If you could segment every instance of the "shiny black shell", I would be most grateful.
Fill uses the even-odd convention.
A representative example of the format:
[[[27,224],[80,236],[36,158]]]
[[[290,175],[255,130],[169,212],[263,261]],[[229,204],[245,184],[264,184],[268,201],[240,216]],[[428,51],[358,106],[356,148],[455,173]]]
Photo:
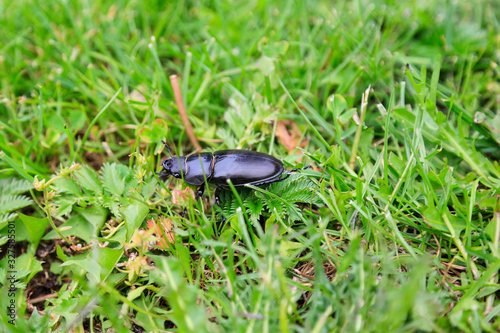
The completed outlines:
[[[202,153],[186,157],[186,161],[187,171],[185,168],[184,180],[188,183],[192,185],[202,185],[205,181],[205,177],[208,181],[211,178],[213,169],[212,165],[213,163],[213,153]]]
[[[246,184],[250,184],[255,185],[267,183],[281,176],[284,170],[283,163],[274,157],[268,154],[244,150],[221,150],[213,153],[214,159],[214,164],[212,176],[210,182],[222,187],[228,187],[227,179],[230,179],[234,186],[242,186]]]

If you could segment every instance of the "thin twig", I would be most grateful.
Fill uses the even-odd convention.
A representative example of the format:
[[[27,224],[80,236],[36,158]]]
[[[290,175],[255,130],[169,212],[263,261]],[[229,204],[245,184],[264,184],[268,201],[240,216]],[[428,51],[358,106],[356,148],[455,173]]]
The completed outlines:
[[[56,298],[58,296],[57,293],[53,293],[45,295],[44,295],[27,301],[32,304],[43,302],[48,299],[52,298]]]
[[[178,76],[174,74],[170,76],[170,79],[175,98],[179,113],[187,134],[190,140],[192,145],[199,151],[203,150],[197,139],[195,135],[187,114],[185,106],[182,99],[182,95],[179,84],[178,80]]]

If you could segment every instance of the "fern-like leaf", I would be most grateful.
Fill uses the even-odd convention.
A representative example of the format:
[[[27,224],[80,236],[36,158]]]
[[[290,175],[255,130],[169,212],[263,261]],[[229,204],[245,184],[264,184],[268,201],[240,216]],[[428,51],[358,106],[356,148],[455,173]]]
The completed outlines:
[[[105,163],[102,168],[100,174],[100,179],[104,187],[111,193],[119,196],[123,194],[125,187],[125,178],[121,171],[122,171],[116,163]]]
[[[236,211],[239,206],[238,201],[234,197],[231,190],[222,190],[220,196],[220,201],[222,214],[228,219],[235,215]],[[247,189],[242,189],[239,194],[241,199],[242,195],[243,196],[242,201],[248,196],[244,192],[245,190],[248,191]]]
[[[309,181],[299,181],[291,184],[283,193],[282,198],[287,201],[292,202],[299,202],[315,204],[320,204],[321,201],[317,194],[313,183]]]
[[[121,217],[122,215],[120,211],[119,210],[121,206],[119,200],[115,197],[104,197],[102,202],[102,206],[107,208],[117,217]]]
[[[77,182],[85,189],[96,194],[102,194],[103,188],[102,190],[102,185],[97,176],[95,171],[90,168],[84,165],[81,169],[76,172]]]
[[[56,180],[54,183],[57,188],[59,192],[67,193],[71,195],[72,196],[80,197],[82,196],[82,192],[80,188],[76,182],[72,179],[68,178],[63,178]]]
[[[322,202],[316,192],[317,190],[316,185],[300,174],[291,175],[285,180],[273,183],[268,186],[263,186],[264,189],[275,196],[268,195],[246,188],[238,188],[238,192],[243,203],[248,213],[252,220],[256,220],[266,211],[265,208],[272,214],[275,212],[280,215],[288,215],[290,221],[296,221],[302,219],[302,215],[299,208],[296,203],[302,203],[320,205]],[[227,190],[222,192],[220,197],[222,213],[228,219],[234,215],[238,206],[238,202],[233,196],[231,191]]]
[[[33,188],[33,185],[27,181],[22,179],[20,180],[13,178],[7,178],[3,179],[0,179],[0,196],[8,196],[20,194],[25,192]]]
[[[60,196],[54,201],[57,207],[56,212],[57,210],[57,215],[55,215],[59,217],[64,216],[69,216],[72,210],[74,205],[78,203],[78,199],[73,196]]]
[[[31,199],[25,196],[19,195],[14,196],[8,195],[10,196],[2,196],[2,198],[0,198],[0,215],[6,214],[11,212],[25,207],[30,205],[33,201]]]
[[[264,202],[260,199],[258,198],[254,195],[250,196],[249,195],[245,201],[244,200],[244,205],[249,210],[247,210],[249,214],[257,219],[262,213],[264,206]]]
[[[0,230],[9,222],[14,220],[17,216],[17,213],[10,213],[8,214],[0,215]]]
[[[285,212],[285,204],[284,202],[280,200],[275,198],[272,198],[268,200],[267,199],[266,204],[270,212],[272,212],[276,211],[276,213],[281,215],[282,214]]]
[[[270,213],[275,211],[279,214],[288,214],[290,222],[302,219],[302,215],[296,203],[300,202],[318,205],[322,202],[316,192],[317,190],[316,185],[304,177],[303,175],[295,174],[280,182],[274,183],[267,190],[282,199],[273,198],[269,198],[265,201]]]

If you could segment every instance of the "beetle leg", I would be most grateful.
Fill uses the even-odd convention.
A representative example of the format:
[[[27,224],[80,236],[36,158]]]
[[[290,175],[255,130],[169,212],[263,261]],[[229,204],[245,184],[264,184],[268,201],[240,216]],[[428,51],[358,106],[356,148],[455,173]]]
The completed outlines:
[[[215,191],[214,198],[215,198],[215,202],[221,210],[220,217],[221,215],[221,221],[220,226],[221,224],[223,228],[226,222],[226,219],[222,212],[222,208],[220,204],[220,197],[221,187],[217,187]],[[220,230],[219,232],[219,237],[220,235]]]
[[[215,191],[214,198],[215,198],[215,202],[219,207],[220,208],[221,208],[220,201],[220,196],[221,188],[219,187],[217,187]]]
[[[285,176],[281,178],[281,175],[280,175],[277,177],[266,181],[260,182],[256,182],[250,184],[256,186],[257,186],[270,184],[276,182],[278,182],[284,180],[290,176],[290,174],[288,173],[283,173]]]
[[[196,203],[203,194],[205,189],[205,183],[204,183],[198,187],[197,190],[195,197],[195,198]]]
[[[252,183],[252,185],[257,186],[270,184],[276,182],[282,181],[288,178],[292,173],[302,170],[307,169],[312,167],[310,165],[305,167],[283,172],[283,173],[275,178],[266,181],[260,182],[256,182]],[[283,177],[281,176],[284,175]]]
[[[307,165],[309,166],[306,166],[302,168],[293,169],[287,172],[290,173],[296,172],[298,171],[307,169],[311,168],[311,165]]]
[[[183,219],[184,217],[187,212],[187,208],[184,208],[181,214],[180,215]]]

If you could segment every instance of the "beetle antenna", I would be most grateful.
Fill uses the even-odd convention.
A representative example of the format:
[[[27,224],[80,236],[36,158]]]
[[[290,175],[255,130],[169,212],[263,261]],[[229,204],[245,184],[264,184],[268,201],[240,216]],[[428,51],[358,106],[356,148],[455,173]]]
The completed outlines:
[[[168,145],[165,141],[161,140],[161,141],[167,149],[170,156],[172,157],[171,151],[169,146]]]

